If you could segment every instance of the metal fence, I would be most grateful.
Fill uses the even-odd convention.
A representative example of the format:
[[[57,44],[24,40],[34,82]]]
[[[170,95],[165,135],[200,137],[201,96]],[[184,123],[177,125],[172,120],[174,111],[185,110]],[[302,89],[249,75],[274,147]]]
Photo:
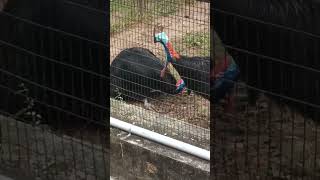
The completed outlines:
[[[111,116],[177,139],[208,149],[209,149],[210,131],[209,129],[210,125],[209,118],[210,114],[209,91],[210,35],[209,26],[210,22],[209,13],[209,3],[192,0],[179,0],[177,1],[165,0],[158,1],[154,0],[110,0],[111,12],[111,23],[110,48],[111,52],[110,69]],[[165,53],[163,48],[160,43],[154,43],[154,27],[162,26],[174,48],[181,57],[181,60],[174,61],[172,64],[185,82],[188,88],[192,90],[191,95],[180,95],[174,93],[176,81],[172,77],[170,73],[166,72],[164,78],[160,78],[160,72],[164,66],[161,60],[165,60]]]
[[[319,30],[318,26],[319,16],[313,12],[318,11],[319,3],[309,1],[285,1],[281,3],[274,1],[230,1],[217,1],[212,9],[214,19],[215,41],[214,49],[219,49],[217,41],[221,37],[225,50],[233,57],[240,68],[241,74],[240,80],[236,82],[235,94],[236,98],[236,111],[232,113],[224,113],[218,104],[213,107],[212,132],[212,157],[211,172],[214,179],[319,179],[319,147],[318,128],[320,108],[320,97],[319,84],[320,80],[319,45]],[[272,11],[276,8],[280,11]]]
[[[69,1],[62,0],[54,1],[49,0],[41,1],[9,1],[0,0],[4,5],[4,9],[0,10],[0,20],[1,24],[0,33],[0,133],[0,168],[14,170],[15,174],[24,174],[33,178],[37,177],[43,179],[104,179],[109,178],[108,154],[109,150],[109,134],[107,100],[107,86],[108,82],[107,73],[105,68],[107,43],[103,41],[107,32],[107,27],[105,6],[107,2],[98,0],[87,2],[77,0]]]

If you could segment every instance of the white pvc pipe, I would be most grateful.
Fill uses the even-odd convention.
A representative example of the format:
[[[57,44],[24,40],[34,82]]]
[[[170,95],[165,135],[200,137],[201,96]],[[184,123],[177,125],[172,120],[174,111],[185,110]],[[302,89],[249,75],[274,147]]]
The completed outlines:
[[[184,152],[195,156],[206,160],[210,161],[210,151],[205,150],[189,144],[183,142],[154,132],[122,121],[114,118],[110,117],[110,125],[114,127],[142,137],[156,142],[167,146]]]

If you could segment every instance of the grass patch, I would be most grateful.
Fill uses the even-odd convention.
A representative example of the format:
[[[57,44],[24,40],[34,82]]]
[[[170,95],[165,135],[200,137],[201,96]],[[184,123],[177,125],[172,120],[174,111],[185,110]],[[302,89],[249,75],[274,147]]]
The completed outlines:
[[[189,55],[191,51],[195,53],[192,55],[199,56],[210,56],[210,34],[207,32],[194,32],[192,33],[188,33],[181,38],[183,39],[179,42],[176,42],[175,45],[176,49],[182,54]]]
[[[169,2],[165,1],[160,1],[154,4],[155,9],[155,13],[159,15],[159,16],[163,16],[165,17],[175,13],[177,10],[179,6],[179,4],[175,2],[174,2],[170,4]]]
[[[207,48],[209,45],[210,38],[209,33],[187,33],[183,38],[183,43],[184,43],[190,48],[199,48],[204,49],[202,48]]]
[[[110,0],[111,22],[111,33],[120,32],[140,21],[147,23],[160,16],[164,16],[163,17],[171,15],[177,12],[179,8],[187,4],[193,4],[196,0],[178,0],[174,1],[168,0]]]
[[[125,0],[127,1],[121,0],[112,0],[110,1],[111,21],[111,33],[119,32],[121,31],[126,27],[131,25],[137,21],[138,20],[138,16],[136,12],[135,11],[137,5],[136,5],[134,0]]]

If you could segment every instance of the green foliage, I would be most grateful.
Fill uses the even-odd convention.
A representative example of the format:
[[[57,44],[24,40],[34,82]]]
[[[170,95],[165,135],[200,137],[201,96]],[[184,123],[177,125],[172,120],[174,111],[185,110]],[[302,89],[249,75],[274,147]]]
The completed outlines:
[[[205,56],[209,56],[210,54],[210,36],[209,32],[199,32],[195,33],[187,33],[182,39],[182,45],[179,46],[186,46],[187,49],[194,49],[198,51],[199,52],[198,55]]]
[[[209,44],[210,38],[209,33],[204,33],[200,32],[202,33],[191,33],[185,34],[187,35],[183,37],[183,43],[185,43],[188,47],[205,48],[209,46]]]
[[[178,1],[159,1],[154,4],[154,5],[156,12],[155,10],[156,14],[157,14],[161,16],[168,16],[175,13],[177,10],[180,4]]]
[[[140,21],[147,23],[153,20],[158,17],[163,16],[163,17],[171,15],[177,12],[180,8],[186,4],[194,4],[195,0],[110,0],[111,8],[110,6],[111,18],[111,33],[121,32],[122,31]]]
[[[112,0],[110,1],[111,7],[110,6],[111,16],[111,33],[119,32],[123,30],[127,27],[133,24],[138,20],[138,16],[136,12],[135,11],[135,6],[134,0],[125,0],[127,1],[121,0]]]

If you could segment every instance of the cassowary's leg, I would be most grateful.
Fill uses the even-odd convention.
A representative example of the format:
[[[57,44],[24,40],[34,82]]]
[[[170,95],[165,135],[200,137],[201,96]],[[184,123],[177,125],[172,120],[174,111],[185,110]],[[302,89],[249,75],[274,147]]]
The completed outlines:
[[[186,85],[184,81],[180,75],[177,71],[172,64],[173,63],[168,63],[166,68],[174,78],[176,81],[176,93],[179,94],[184,95],[188,94],[189,96],[190,89],[189,91],[186,87]],[[162,74],[164,70],[165,72],[165,69],[164,68],[161,72]]]

